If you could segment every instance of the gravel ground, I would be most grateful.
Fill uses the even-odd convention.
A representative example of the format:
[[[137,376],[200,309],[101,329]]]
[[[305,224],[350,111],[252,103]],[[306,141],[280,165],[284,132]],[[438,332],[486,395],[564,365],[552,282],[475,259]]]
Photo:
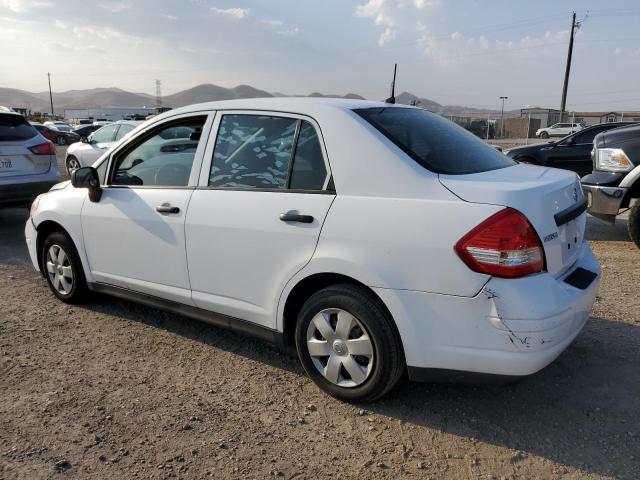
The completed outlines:
[[[640,302],[637,291],[640,252],[627,240],[624,222],[612,229],[589,218],[588,238],[603,266],[603,283],[593,314],[581,335],[554,364],[533,376],[508,386],[475,386],[401,383],[391,394],[371,406],[348,405],[324,395],[305,375],[297,361],[250,339],[205,324],[104,296],[82,306],[68,306],[54,299],[43,280],[30,266],[22,234],[26,210],[0,210],[0,407],[0,479],[63,478],[399,478],[640,478],[640,362]]]

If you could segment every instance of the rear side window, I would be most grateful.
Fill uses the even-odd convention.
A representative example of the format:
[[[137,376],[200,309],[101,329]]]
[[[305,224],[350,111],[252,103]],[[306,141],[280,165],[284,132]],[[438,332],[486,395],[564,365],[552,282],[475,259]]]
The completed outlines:
[[[23,141],[35,137],[38,133],[21,115],[13,114],[0,114],[0,142],[17,141]]]
[[[280,189],[286,189],[292,148],[298,119],[258,115],[239,115],[229,114],[222,117],[215,144],[212,167],[210,174],[209,187]]]
[[[308,121],[302,121],[298,139],[295,150],[294,161],[291,171],[290,188],[296,190],[322,190],[324,186],[327,175],[327,170],[325,164],[319,139],[315,128]]]
[[[115,139],[115,141],[117,141],[121,139],[135,128],[133,125],[125,124],[121,124],[117,132]]]
[[[420,109],[396,107],[374,108],[353,110],[368,122],[422,166],[436,173],[451,174],[469,174],[509,167],[516,163],[465,129],[439,115]]]

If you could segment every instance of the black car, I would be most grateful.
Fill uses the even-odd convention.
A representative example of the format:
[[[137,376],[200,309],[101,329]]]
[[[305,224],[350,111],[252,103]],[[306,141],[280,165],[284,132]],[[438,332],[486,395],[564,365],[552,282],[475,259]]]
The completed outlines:
[[[591,152],[593,145],[593,140],[596,135],[605,131],[635,124],[631,122],[616,122],[614,123],[607,123],[591,126],[569,135],[558,141],[514,148],[507,152],[507,156],[520,162],[565,169],[576,172],[581,177],[592,172]]]
[[[596,217],[614,224],[618,214],[630,209],[628,221],[628,228],[631,239],[640,247],[640,194],[640,124],[630,127],[612,130],[597,135],[594,140],[593,159],[593,172],[582,178],[583,188],[587,196],[589,213]],[[634,199],[636,204],[631,205]]]
[[[81,141],[85,141],[89,136],[92,133],[103,126],[104,125],[83,125],[73,130],[73,132],[81,136]]]

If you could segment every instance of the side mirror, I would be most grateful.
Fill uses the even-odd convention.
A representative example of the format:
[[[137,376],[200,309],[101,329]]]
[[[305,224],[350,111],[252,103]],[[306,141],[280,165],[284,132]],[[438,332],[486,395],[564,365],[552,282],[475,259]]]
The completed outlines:
[[[89,143],[89,138],[85,136],[82,136],[81,138],[81,142],[84,143]]]
[[[92,202],[97,202],[100,200],[102,193],[98,172],[94,167],[82,167],[71,172],[71,184],[76,188],[88,188],[89,198]]]

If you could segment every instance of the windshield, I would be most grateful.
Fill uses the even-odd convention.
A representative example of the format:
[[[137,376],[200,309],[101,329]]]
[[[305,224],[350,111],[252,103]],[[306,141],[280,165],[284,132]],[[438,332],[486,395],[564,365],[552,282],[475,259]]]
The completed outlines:
[[[15,114],[0,114],[0,142],[7,141],[23,141],[35,137],[38,133],[22,116]]]
[[[439,115],[421,109],[392,107],[374,108],[353,110],[368,122],[422,166],[437,173],[452,174],[469,174],[509,167],[516,163],[465,129]]]

